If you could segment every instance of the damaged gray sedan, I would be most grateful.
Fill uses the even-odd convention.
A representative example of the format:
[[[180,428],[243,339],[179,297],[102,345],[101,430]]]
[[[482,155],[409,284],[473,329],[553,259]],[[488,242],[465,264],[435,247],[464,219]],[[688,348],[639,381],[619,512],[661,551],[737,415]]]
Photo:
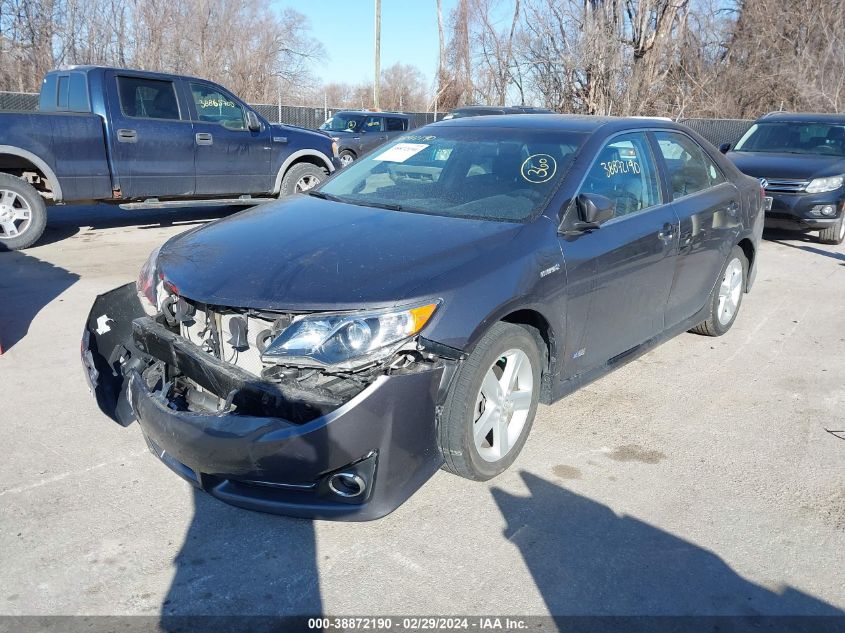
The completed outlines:
[[[392,512],[441,467],[466,478],[485,481],[509,468],[526,442],[539,402],[551,403],[686,329],[717,336],[728,332],[754,279],[763,217],[761,188],[688,129],[664,121],[539,115],[460,119],[428,126],[374,151],[307,194],[255,208],[173,238],[150,256],[137,281],[96,298],[83,336],[82,355],[90,385],[103,412],[123,426],[138,421],[151,451],[178,475],[225,502],[260,511],[328,519],[369,520]]]

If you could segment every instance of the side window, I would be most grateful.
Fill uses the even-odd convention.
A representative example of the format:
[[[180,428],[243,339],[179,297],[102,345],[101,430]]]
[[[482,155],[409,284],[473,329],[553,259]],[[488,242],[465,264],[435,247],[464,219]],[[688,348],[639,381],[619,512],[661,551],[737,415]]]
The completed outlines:
[[[674,198],[678,198],[698,192],[725,181],[724,176],[715,164],[697,143],[685,135],[673,132],[657,131],[655,135],[666,165],[669,176],[670,185]]]
[[[68,106],[69,110],[76,112],[88,112],[90,108],[88,99],[87,86],[85,75],[81,73],[71,73],[70,78]]]
[[[607,197],[615,203],[616,217],[633,214],[660,204],[660,190],[656,166],[646,136],[642,133],[632,133],[613,138],[600,151],[588,173],[582,189],[582,193],[593,193]]]
[[[119,99],[124,115],[128,117],[159,119],[180,120],[180,114],[174,86],[172,82],[135,77],[117,77]]]
[[[190,86],[199,121],[218,123],[231,130],[245,130],[246,126],[243,108],[231,97],[208,85],[192,82]]]
[[[378,132],[382,131],[382,118],[379,116],[369,116],[365,119],[364,126],[364,131],[369,132]]]
[[[68,106],[69,84],[69,76],[63,75],[58,77],[57,103],[58,109],[66,110]]]
[[[405,120],[398,118],[390,118],[386,118],[386,127],[388,132],[395,131],[406,131]]]

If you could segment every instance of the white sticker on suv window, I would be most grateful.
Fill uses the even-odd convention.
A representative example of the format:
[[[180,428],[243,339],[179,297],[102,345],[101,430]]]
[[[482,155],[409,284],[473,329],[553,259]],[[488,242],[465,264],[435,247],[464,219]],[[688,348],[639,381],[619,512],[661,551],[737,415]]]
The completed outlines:
[[[408,143],[398,143],[381,154],[373,158],[373,160],[380,161],[385,161],[401,163],[418,153],[429,146],[428,144]]]

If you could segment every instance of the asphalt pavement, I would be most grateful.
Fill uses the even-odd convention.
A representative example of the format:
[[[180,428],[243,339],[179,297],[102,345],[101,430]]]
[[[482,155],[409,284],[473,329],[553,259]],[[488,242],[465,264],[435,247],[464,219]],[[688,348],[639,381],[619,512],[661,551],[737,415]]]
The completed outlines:
[[[230,507],[191,488],[147,451],[137,425],[123,429],[101,415],[89,394],[79,359],[79,343],[85,318],[96,295],[133,280],[150,251],[172,235],[234,211],[229,209],[128,212],[107,207],[53,208],[44,244],[21,253],[0,253],[0,433],[0,614],[485,614],[791,614],[843,614],[845,598],[845,248],[820,245],[813,237],[785,233],[767,236],[759,255],[759,277],[731,332],[720,339],[685,334],[553,406],[541,406],[527,446],[511,470],[488,483],[474,483],[440,472],[394,514],[373,523],[316,522],[254,513]]]

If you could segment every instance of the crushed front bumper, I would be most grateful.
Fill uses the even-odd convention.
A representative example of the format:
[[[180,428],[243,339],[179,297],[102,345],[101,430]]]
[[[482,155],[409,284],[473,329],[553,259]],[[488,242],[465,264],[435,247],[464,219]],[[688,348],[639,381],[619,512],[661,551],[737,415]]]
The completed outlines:
[[[179,336],[163,334],[141,310],[140,305],[120,308],[112,302],[138,300],[127,286],[97,298],[83,338],[82,353],[90,384],[103,412],[125,425],[137,418],[151,451],[180,476],[225,502],[253,510],[320,519],[369,520],[382,517],[399,506],[438,470],[442,462],[436,439],[436,410],[444,367],[430,364],[406,372],[380,376],[350,400],[337,407],[297,400],[297,392],[280,392],[276,386],[253,377],[249,382]],[[231,401],[244,403],[233,412],[208,413],[180,410],[141,375],[147,367],[162,361],[200,383],[229,392]],[[303,422],[265,413],[256,402],[278,411],[317,407],[315,414]]]

